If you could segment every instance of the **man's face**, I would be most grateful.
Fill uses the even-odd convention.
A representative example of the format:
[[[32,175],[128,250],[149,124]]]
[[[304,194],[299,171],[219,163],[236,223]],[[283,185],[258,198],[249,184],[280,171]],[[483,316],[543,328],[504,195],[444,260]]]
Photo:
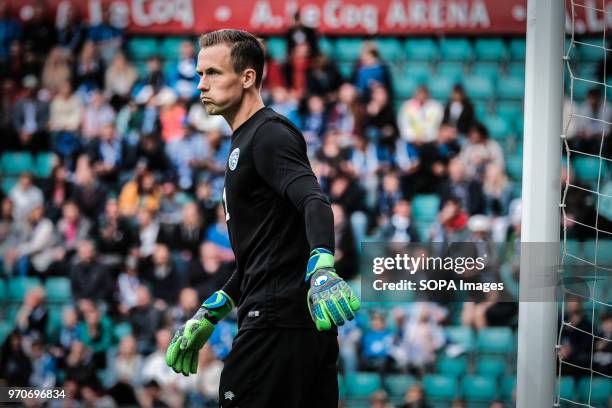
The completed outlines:
[[[197,89],[201,92],[200,99],[209,115],[222,115],[236,109],[240,103],[244,90],[241,78],[241,74],[235,72],[230,60],[230,48],[224,44],[220,44],[214,46],[202,48],[198,55],[196,71],[200,75],[200,79]]]

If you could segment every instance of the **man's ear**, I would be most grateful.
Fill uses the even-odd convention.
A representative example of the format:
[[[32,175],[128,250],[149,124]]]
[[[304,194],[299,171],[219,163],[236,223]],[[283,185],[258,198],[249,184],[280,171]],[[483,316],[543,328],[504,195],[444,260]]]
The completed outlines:
[[[255,86],[256,80],[256,74],[255,70],[251,68],[248,68],[243,71],[243,88],[248,88],[252,86]]]

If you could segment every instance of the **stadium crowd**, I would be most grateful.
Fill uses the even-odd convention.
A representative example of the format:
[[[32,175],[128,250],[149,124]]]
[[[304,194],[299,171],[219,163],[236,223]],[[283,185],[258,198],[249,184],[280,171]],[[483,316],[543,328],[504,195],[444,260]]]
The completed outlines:
[[[199,307],[200,302],[222,285],[234,268],[222,204],[223,175],[232,132],[221,117],[208,116],[198,100],[195,39],[181,42],[177,60],[166,61],[163,55],[150,57],[139,71],[125,51],[127,33],[111,25],[106,11],[100,24],[87,26],[73,9],[58,27],[38,1],[29,22],[13,18],[6,1],[0,0],[0,152],[53,153],[48,178],[27,170],[0,195],[0,255],[3,279],[26,276],[38,277],[43,285],[29,288],[21,304],[3,309],[3,320],[14,323],[0,350],[0,385],[45,387],[64,386],[69,398],[48,406],[215,406],[220,373],[237,327],[231,318],[220,323],[208,345],[200,353],[198,376],[182,377],[165,365],[165,350],[175,329]],[[395,97],[392,73],[374,43],[365,43],[351,76],[343,76],[332,59],[319,49],[318,33],[296,21],[286,33],[287,59],[279,62],[268,55],[262,91],[267,105],[288,117],[303,132],[314,171],[332,203],[336,235],[336,266],[340,275],[353,282],[358,278],[360,243],[365,240],[415,242],[485,241],[514,243],[520,240],[520,196],[507,174],[504,151],[477,117],[473,104],[461,85],[456,85],[446,101],[433,100],[424,84],[406,101]],[[516,326],[516,303],[499,302],[492,296],[463,304],[420,302],[392,308],[366,307],[357,320],[340,328],[341,372],[409,373],[417,378],[434,371],[440,355],[460,356],[466,348],[448,337],[444,325],[457,324],[477,330],[490,326]],[[592,337],[576,330],[566,330],[562,350],[567,360],[587,367]],[[586,193],[568,202],[567,212],[592,223],[595,206]],[[44,287],[55,278],[68,278],[70,301],[59,304],[50,301]],[[438,198],[426,204],[436,214],[429,224],[417,224],[413,216],[413,200],[422,195]],[[401,408],[428,407],[422,385],[416,383],[406,389]],[[566,303],[573,326],[591,331],[590,316],[578,301]],[[611,375],[610,342],[595,344],[597,370]],[[602,131],[577,124],[575,140],[590,150],[592,135]],[[571,237],[581,240],[592,239],[592,231],[578,223],[566,226]],[[370,396],[371,407],[391,407],[386,391],[378,391]],[[601,319],[602,338],[611,338],[612,315]],[[583,109],[600,103],[601,96],[592,91]],[[514,263],[507,279],[516,282]],[[504,407],[503,402],[493,402],[490,407]],[[456,399],[452,407],[467,406]]]

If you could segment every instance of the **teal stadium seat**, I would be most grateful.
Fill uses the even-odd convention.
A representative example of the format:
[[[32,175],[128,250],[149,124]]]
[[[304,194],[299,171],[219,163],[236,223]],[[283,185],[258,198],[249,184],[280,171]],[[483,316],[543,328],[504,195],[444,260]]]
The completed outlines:
[[[523,116],[523,105],[521,102],[511,101],[499,101],[496,106],[496,112],[498,116],[503,118],[511,123],[515,123],[519,118]]]
[[[476,374],[486,377],[491,377],[497,379],[506,373],[507,366],[507,362],[505,358],[497,356],[483,356],[478,359],[476,366]]]
[[[113,328],[113,334],[115,341],[119,342],[123,337],[127,336],[132,334],[132,327],[129,323],[123,322],[121,323],[115,324]]]
[[[406,391],[413,385],[418,381],[414,377],[410,375],[400,374],[390,374],[385,377],[384,382],[385,389],[388,391],[391,397],[403,397]]]
[[[126,47],[128,55],[131,59],[138,60],[145,60],[151,57],[156,55],[160,55],[160,50],[158,41],[154,38],[150,37],[133,37],[127,41]]]
[[[38,177],[45,178],[49,177],[54,166],[58,162],[58,158],[54,153],[48,152],[40,153],[36,156],[35,166],[36,170],[35,172]]]
[[[457,82],[451,78],[444,76],[438,75],[436,76],[430,77],[427,85],[430,95],[435,99],[439,101],[447,101],[453,88]]]
[[[489,115],[489,101],[482,100],[478,99],[476,99],[472,101],[477,120],[481,121],[486,117]]]
[[[443,77],[450,79],[453,83],[459,83],[463,81],[463,77],[465,73],[465,64],[458,62],[440,62],[436,68],[436,72],[437,76],[436,80],[440,80]]]
[[[474,402],[478,401],[483,402],[489,402],[493,400],[497,397],[497,386],[495,380],[489,377],[477,375],[468,375],[463,378],[461,386],[462,396],[469,402]]]
[[[562,376],[558,385],[559,389],[560,397],[571,400],[576,394],[576,386],[574,378],[569,376]]]
[[[436,367],[436,372],[444,375],[453,376],[457,378],[461,377],[467,373],[468,363],[466,356],[460,356],[455,358],[445,357],[441,357],[437,360]]]
[[[423,379],[423,384],[425,395],[428,400],[449,401],[453,400],[456,396],[458,392],[458,387],[456,378],[452,376],[434,374],[432,375],[425,375]]]
[[[278,61],[284,61],[287,56],[287,45],[286,40],[282,37],[270,37],[266,39],[266,45],[268,54],[274,59]]]
[[[411,61],[436,61],[439,57],[439,51],[437,42],[430,38],[416,38],[414,39],[407,39],[405,43],[405,48],[408,60]]]
[[[612,379],[608,378],[594,376],[591,381],[590,377],[583,378],[579,381],[578,388],[578,393],[582,402],[588,402],[590,393],[590,404],[597,406],[604,406],[608,403],[609,399],[612,394]]]
[[[4,176],[2,179],[2,191],[6,194],[8,195],[11,189],[14,187],[18,180],[17,177],[8,177]]]
[[[503,401],[512,401],[513,397],[514,390],[516,389],[516,383],[517,381],[515,376],[505,376],[502,380],[500,386],[500,396]]]
[[[30,277],[14,277],[9,280],[8,284],[9,300],[13,303],[20,303],[22,302],[27,291],[32,288],[36,286],[40,286],[40,282],[39,279]]]
[[[45,289],[47,293],[47,301],[54,303],[65,303],[71,301],[71,290],[70,281],[68,278],[60,277],[51,277],[46,280],[45,285]]]
[[[507,76],[499,79],[496,90],[498,98],[506,100],[520,100],[524,98],[525,88],[525,84],[524,79],[517,76]]]
[[[397,77],[393,80],[393,86],[395,97],[399,99],[404,100],[411,98],[419,84],[418,80],[412,77],[408,76],[403,76]]]
[[[470,327],[460,326],[449,326],[445,328],[446,336],[450,342],[456,344],[460,345],[467,351],[473,350],[476,342],[476,338],[474,332]]]
[[[54,339],[58,337],[62,326],[63,318],[63,306],[52,306],[48,308],[48,317],[47,322],[46,333],[48,337]]]
[[[334,43],[332,39],[328,37],[323,36],[321,37],[320,37],[318,42],[319,50],[321,53],[329,57],[333,56],[334,47]]]
[[[510,59],[517,61],[524,61],[526,53],[526,42],[524,38],[515,38],[510,40],[509,47]]]
[[[523,78],[524,80],[525,76],[525,63],[523,62],[513,62],[508,64],[507,69],[508,76]]]
[[[580,180],[587,183],[596,183],[599,177],[600,159],[593,157],[579,156],[572,160],[571,161],[573,165],[575,176]],[[605,174],[602,168],[602,176]]]
[[[436,220],[439,210],[440,200],[439,196],[432,194],[420,194],[416,195],[412,201],[412,214],[415,220],[420,221],[427,221],[432,222]]]
[[[474,57],[474,51],[470,41],[466,38],[443,38],[440,42],[440,47],[441,59],[447,61],[471,61]]]
[[[146,61],[132,61],[132,63],[137,72],[139,77],[142,78],[146,75],[147,71],[147,65]]]
[[[13,324],[8,321],[0,321],[0,344],[4,344],[5,339],[6,339],[13,329]]]
[[[484,328],[479,331],[477,338],[477,351],[481,353],[493,353],[510,355],[514,350],[514,336],[511,329],[507,327],[493,327],[489,328]]]
[[[23,172],[27,171],[34,172],[35,168],[34,163],[34,159],[30,153],[18,152],[4,152],[2,156],[0,165],[2,173],[5,175],[18,175]]]
[[[499,70],[498,64],[490,62],[478,62],[474,64],[474,65],[471,71],[472,75],[475,76],[482,77],[486,78],[493,83],[497,83],[498,80]]]
[[[600,90],[603,95],[603,85],[594,84],[590,82],[579,77],[576,77],[572,80],[566,80],[567,93],[568,97],[570,93],[570,85],[573,84],[573,91],[572,93],[574,101],[580,102],[584,100],[591,89],[596,88]]]
[[[581,61],[587,61],[598,62],[603,60],[606,56],[606,52],[603,47],[609,48],[609,44],[602,42],[603,37],[599,36],[600,37],[589,37],[580,39],[581,44],[575,44],[578,55],[578,59]]]
[[[175,60],[179,58],[180,54],[180,49],[181,45],[184,41],[188,41],[192,42],[193,40],[187,37],[167,37],[162,39],[160,45],[160,54],[164,59],[169,60]]]
[[[410,77],[420,83],[427,83],[428,78],[431,74],[432,70],[431,66],[426,62],[407,62],[401,69],[399,73],[401,75]]]
[[[495,96],[494,84],[490,79],[484,76],[476,75],[472,75],[464,77],[463,82],[465,91],[468,97],[475,99],[480,99],[489,100],[494,98]]]
[[[343,61],[350,61],[354,62],[358,59],[361,53],[363,44],[363,40],[359,38],[338,38],[335,43],[334,56],[335,59]]]
[[[374,392],[381,388],[380,377],[377,373],[357,372],[345,375],[345,382],[347,394],[350,398],[367,398]]]
[[[489,116],[482,121],[487,128],[491,137],[498,140],[502,140],[508,137],[512,133],[512,129],[509,122],[505,119],[499,116]]]
[[[522,156],[517,154],[512,156],[506,157],[506,171],[510,178],[515,181],[519,181],[522,180]]]
[[[341,61],[336,64],[340,73],[345,80],[350,80],[352,79],[353,71],[355,67],[355,61]]]
[[[397,61],[401,61],[406,59],[406,55],[401,43],[399,39],[391,37],[383,37],[376,40],[377,47],[379,51],[381,57],[385,62],[390,63]]]
[[[500,62],[508,58],[508,50],[504,41],[500,38],[480,38],[475,40],[474,46],[474,50],[476,55],[476,59],[480,61],[496,61]]]
[[[579,65],[573,74],[581,78],[597,81],[597,74],[599,67],[599,62],[584,62]]]

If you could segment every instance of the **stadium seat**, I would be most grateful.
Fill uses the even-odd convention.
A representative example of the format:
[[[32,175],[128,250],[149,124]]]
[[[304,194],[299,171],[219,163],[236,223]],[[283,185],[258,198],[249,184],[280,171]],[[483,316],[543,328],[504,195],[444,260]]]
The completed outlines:
[[[559,385],[559,392],[561,397],[564,398],[569,399],[573,398],[576,394],[576,387],[574,378],[569,376],[562,376]]]
[[[589,38],[581,38],[580,41],[582,43],[575,43],[576,49],[578,53],[577,58],[581,61],[587,61],[598,62],[603,60],[606,56],[606,52],[604,48],[604,44],[608,49],[608,45],[602,42],[603,37],[593,37]]]
[[[496,90],[498,98],[508,100],[508,99],[519,100],[524,98],[525,88],[525,84],[524,79],[516,76],[509,76],[507,77],[503,77],[499,79]]]
[[[166,60],[174,60],[179,58],[180,54],[180,50],[181,44],[185,41],[191,41],[191,39],[184,37],[171,37],[173,36],[162,39],[159,47],[160,53]]]
[[[436,364],[436,372],[446,375],[453,376],[457,378],[462,376],[466,374],[468,364],[466,356],[460,356],[455,358],[443,357],[439,358]]]
[[[451,92],[454,86],[458,82],[450,78],[439,74],[433,77],[430,77],[427,86],[431,97],[439,101],[443,102],[448,100]]]
[[[133,37],[127,41],[126,49],[129,57],[133,59],[145,60],[153,56],[160,54],[159,44],[156,38],[149,37]]]
[[[8,285],[9,299],[12,303],[21,303],[27,291],[31,288],[36,286],[40,286],[40,282],[39,279],[30,277],[13,277],[8,281]]]
[[[573,91],[572,93],[574,101],[583,101],[586,97],[590,89],[597,88],[603,93],[603,86],[601,85],[594,84],[588,81],[583,80],[578,77],[573,79],[574,81],[566,80],[567,90],[568,97],[570,92],[570,83],[573,87]]]
[[[334,58],[345,61],[356,61],[359,57],[361,53],[363,42],[363,40],[359,38],[337,38],[335,45],[334,54]]]
[[[481,121],[486,117],[488,116],[489,108],[489,102],[483,100],[477,99],[472,101],[474,108],[477,120]]]
[[[474,53],[471,43],[467,38],[443,38],[440,43],[440,47],[441,59],[447,61],[469,61],[473,59]]]
[[[414,377],[410,375],[400,374],[392,374],[386,376],[384,380],[384,387],[389,393],[391,397],[403,396],[408,389],[417,381]]]
[[[498,79],[499,72],[499,68],[498,64],[490,62],[478,62],[480,63],[475,63],[471,71],[472,75],[486,78],[493,83],[497,83]]]
[[[580,63],[576,70],[575,69],[574,75],[578,76],[578,77],[587,79],[592,80],[597,80],[597,75],[600,64],[596,62],[583,62],[585,63]]]
[[[593,157],[579,156],[572,160],[573,166],[575,172],[575,176],[580,180],[587,183],[592,183],[597,182],[599,177],[600,159]]]
[[[416,195],[412,201],[412,212],[413,216],[416,221],[426,221],[431,222],[435,220],[438,214],[439,210],[440,200],[439,196],[432,194],[430,195],[420,194]]]
[[[390,63],[397,61],[405,60],[405,52],[399,39],[391,37],[382,37],[375,40],[379,53],[383,61]]]
[[[516,383],[517,381],[515,376],[504,376],[501,382],[500,389],[500,396],[502,400],[507,401],[512,401],[514,391],[516,387]]]
[[[526,42],[524,38],[516,38],[511,40],[510,41],[509,45],[510,59],[518,61],[524,61],[526,52]]]
[[[423,379],[423,385],[425,394],[427,399],[436,400],[442,400],[451,401],[457,394],[458,388],[456,379],[452,376],[435,374],[433,375],[425,375]]]
[[[482,353],[496,353],[509,354],[514,351],[514,336],[511,329],[507,327],[493,327],[489,328],[484,328],[479,331],[477,338],[477,350]]]
[[[445,328],[446,336],[450,342],[456,344],[460,345],[467,351],[473,350],[476,339],[473,331],[471,328],[463,326],[450,326]]]
[[[504,358],[497,356],[483,356],[478,359],[476,366],[476,374],[487,377],[491,377],[496,379],[501,377],[506,371],[507,362]]]
[[[270,37],[266,39],[267,53],[274,59],[278,61],[284,61],[287,56],[287,44],[285,39],[281,37]]]
[[[113,329],[113,333],[114,337],[117,342],[121,340],[121,338],[122,338],[131,334],[132,334],[132,328],[130,324],[125,322],[124,322],[114,325]]]
[[[474,48],[477,60],[486,61],[498,61],[500,62],[508,58],[508,52],[505,42],[500,38],[480,38],[475,40]]]
[[[325,55],[329,57],[333,56],[334,47],[334,43],[332,39],[328,37],[323,36],[319,38],[318,44],[320,52]]]
[[[6,339],[13,329],[13,324],[8,321],[0,321],[0,344],[4,344],[4,340]]]
[[[16,152],[6,152],[2,154],[0,166],[1,168],[1,172],[6,175],[18,175],[23,172],[27,171],[34,172],[35,169],[33,157],[30,153]]]
[[[515,181],[519,181],[522,180],[522,155],[513,155],[506,158],[506,171],[509,177]]]
[[[405,48],[408,60],[413,61],[433,61],[439,59],[439,52],[437,43],[433,39],[429,38],[419,38],[417,39],[410,39],[406,40],[405,44]]]
[[[401,75],[408,76],[412,78],[420,83],[426,83],[428,79],[432,72],[431,66],[426,62],[407,62],[402,68],[399,73]]]
[[[358,373],[346,374],[345,379],[346,390],[348,396],[354,398],[364,398],[381,388],[380,377],[377,373],[357,372]]]
[[[495,93],[493,82],[488,78],[484,76],[476,75],[472,75],[464,77],[463,82],[466,93],[468,97],[476,99],[494,99]]]
[[[477,375],[468,375],[463,378],[461,386],[462,396],[469,402],[476,401],[489,402],[496,398],[497,394],[497,388],[495,380],[488,377]]]
[[[453,84],[462,82],[465,71],[465,66],[463,63],[455,62],[442,62],[437,65],[436,70],[437,77],[436,80],[441,80],[442,77],[447,78],[453,82]]]
[[[350,81],[352,78],[353,71],[355,66],[355,62],[353,61],[341,61],[337,63],[337,65],[338,69],[343,78]]]
[[[6,194],[8,195],[11,189],[14,187],[18,180],[16,177],[8,177],[4,176],[2,179],[2,191]]]
[[[612,394],[612,379],[600,377],[594,375],[593,378],[589,377],[582,378],[579,382],[578,387],[578,393],[582,402],[588,402],[590,394],[590,404],[598,406],[603,406],[608,403],[609,399]]]
[[[418,80],[409,76],[402,76],[396,77],[393,81],[393,86],[395,97],[404,100],[408,99],[412,97],[416,89],[419,84]]]
[[[501,101],[497,103],[495,111],[498,116],[503,118],[510,123],[515,123],[519,118],[523,116],[523,110],[524,108],[522,102],[510,101]]]
[[[55,338],[58,336],[61,329],[63,318],[63,306],[52,306],[48,308],[48,315],[46,331],[48,338]]]
[[[495,139],[504,139],[509,136],[512,132],[509,122],[503,118],[498,116],[489,116],[482,121],[487,128],[491,137]]]
[[[40,153],[36,156],[35,172],[36,176],[43,178],[49,177],[54,166],[57,162],[57,157],[54,153],[48,152]]]
[[[523,78],[524,80],[525,76],[525,63],[523,62],[514,62],[509,64],[508,63],[507,70],[508,76]]]
[[[62,303],[70,301],[71,295],[70,281],[68,278],[60,277],[49,277],[45,283],[45,287],[47,294],[47,298],[49,302],[56,303]]]

